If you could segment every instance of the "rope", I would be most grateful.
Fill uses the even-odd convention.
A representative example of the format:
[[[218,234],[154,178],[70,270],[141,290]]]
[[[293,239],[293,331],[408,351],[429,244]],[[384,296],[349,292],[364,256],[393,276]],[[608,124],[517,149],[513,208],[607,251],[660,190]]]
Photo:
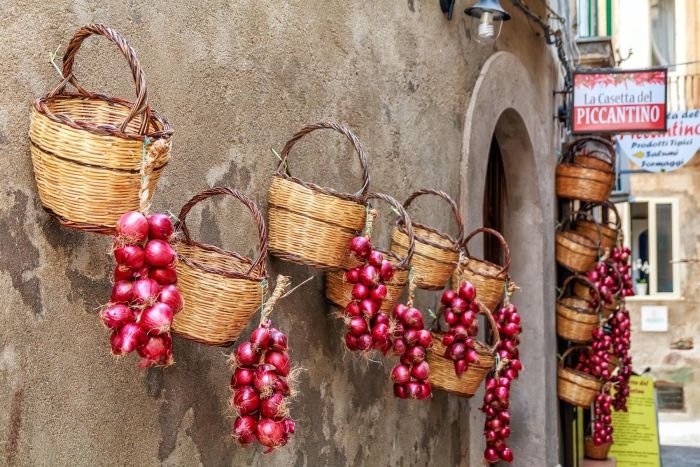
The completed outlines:
[[[278,275],[275,288],[267,303],[265,303],[264,290],[267,280],[263,280],[261,283],[262,297],[262,308],[260,326],[264,325],[274,306],[281,297],[284,291],[290,282],[290,278],[288,276]]]
[[[371,208],[369,204],[366,207],[366,220],[365,231],[364,236],[369,240],[371,236],[371,231],[373,227],[373,223],[378,214],[376,210]]]
[[[141,213],[146,214],[150,208],[148,182],[149,184],[150,176],[153,170],[147,170],[154,158],[150,158],[147,152],[147,147],[152,141],[145,135],[142,147],[142,157],[141,180],[139,192],[139,201],[140,199],[139,210]]]

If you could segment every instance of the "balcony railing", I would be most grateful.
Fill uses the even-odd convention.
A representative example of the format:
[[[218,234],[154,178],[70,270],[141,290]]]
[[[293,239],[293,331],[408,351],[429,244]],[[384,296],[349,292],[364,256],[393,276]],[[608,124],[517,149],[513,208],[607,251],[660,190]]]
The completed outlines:
[[[667,101],[669,111],[676,111],[698,109],[700,108],[700,74],[688,75],[675,75],[669,72],[667,92]]]

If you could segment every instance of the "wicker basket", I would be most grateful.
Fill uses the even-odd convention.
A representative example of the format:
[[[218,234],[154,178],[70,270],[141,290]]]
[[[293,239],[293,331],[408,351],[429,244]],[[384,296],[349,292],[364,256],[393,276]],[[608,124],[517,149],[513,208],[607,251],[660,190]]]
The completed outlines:
[[[601,383],[599,379],[586,373],[564,366],[565,359],[572,351],[590,348],[586,346],[573,346],[565,351],[559,363],[557,388],[558,392],[558,397],[568,403],[579,407],[586,408],[590,407],[601,388]]]
[[[233,344],[251,317],[260,306],[266,290],[266,280],[265,259],[267,248],[267,233],[262,215],[252,201],[243,194],[234,189],[218,187],[207,190],[194,197],[184,205],[179,215],[178,230],[182,231],[184,238],[176,245],[178,256],[177,270],[178,280],[177,285],[185,303],[185,308],[173,318],[172,331],[180,337],[209,345],[226,346]],[[252,213],[258,226],[260,241],[260,253],[254,261],[232,252],[191,240],[186,223],[186,217],[191,208],[199,202],[215,195],[230,195],[241,201]]]
[[[444,357],[446,348],[442,343],[442,334],[433,332],[433,346],[428,352],[427,359],[430,369],[430,381],[433,387],[440,389],[459,396],[468,398],[473,396],[490,371],[494,369],[496,352],[499,342],[499,337],[495,321],[490,311],[486,306],[480,303],[483,314],[489,319],[494,343],[490,346],[477,341],[475,345],[475,349],[479,355],[479,363],[470,365],[466,371],[459,376],[456,375],[453,361]]]
[[[579,211],[575,211],[562,223],[561,230],[556,233],[556,260],[563,266],[572,271],[581,273],[588,271],[598,258],[601,235],[600,234],[600,229],[596,230],[598,234],[597,243],[586,236],[582,235],[576,231],[576,225],[571,226],[572,220],[581,215],[588,220],[598,225],[590,215],[584,212]]]
[[[369,184],[369,175],[366,156],[357,137],[348,129],[335,123],[321,122],[304,127],[287,142],[281,154],[281,159],[269,190],[269,250],[271,254],[284,260],[325,270],[334,270],[340,268],[346,256],[350,240],[361,232],[365,225],[366,217],[366,201]],[[353,145],[360,159],[363,184],[361,190],[353,195],[339,193],[329,188],[323,188],[291,176],[288,166],[289,153],[296,142],[308,133],[320,129],[332,129],[346,136]]]
[[[564,339],[577,343],[587,343],[591,341],[592,337],[592,332],[599,326],[600,320],[600,301],[594,311],[590,309],[588,300],[574,296],[564,296],[567,291],[567,287],[574,281],[578,282],[582,281],[595,288],[594,284],[584,275],[574,275],[568,277],[562,286],[561,291],[556,304],[556,322],[557,334]]]
[[[135,53],[125,39],[104,25],[95,24],[83,28],[77,32],[68,46],[63,61],[63,79],[55,89],[35,101],[30,126],[30,147],[37,186],[43,208],[64,226],[104,234],[112,234],[117,220],[125,212],[139,209],[143,205],[147,205],[170,156],[170,141],[172,131],[167,121],[148,106],[145,78]],[[74,58],[83,41],[92,34],[102,35],[113,41],[127,58],[136,85],[137,97],[134,103],[125,100],[87,91],[79,85],[73,73]],[[142,200],[140,195],[142,176],[147,181]],[[65,91],[69,81],[79,92]],[[155,144],[160,139],[163,143]]]
[[[465,256],[461,259],[460,264],[453,274],[452,287],[456,293],[463,281],[469,281],[476,287],[478,300],[492,312],[503,298],[505,284],[509,279],[508,270],[510,262],[509,248],[501,234],[494,230],[487,228],[480,228],[469,234],[464,243]],[[479,233],[494,235],[500,242],[503,248],[505,256],[504,266],[499,266],[485,260],[478,259],[470,255],[468,248],[468,242]]]
[[[412,201],[419,196],[429,194],[441,197],[449,204],[456,218],[459,228],[459,232],[456,239],[427,226],[415,223],[412,224],[416,242],[412,263],[417,280],[417,287],[429,290],[442,290],[455,270],[459,261],[459,254],[464,235],[462,218],[457,205],[451,197],[440,190],[424,189],[414,192],[403,204],[407,210]],[[410,239],[403,224],[400,219],[395,224],[392,234],[391,250],[401,257],[405,257],[410,244]]]
[[[616,294],[612,298],[611,304],[601,306],[601,312],[603,319],[607,319],[620,308],[620,297],[622,288],[622,284],[620,284],[620,288]],[[593,298],[589,287],[579,282],[574,284],[573,292],[576,296],[591,302]],[[614,264],[608,261],[607,264],[615,269],[618,273],[618,276],[621,280],[622,276]],[[599,298],[600,294],[598,294]]]
[[[616,181],[614,169],[615,163],[615,151],[610,142],[598,137],[588,136],[571,141],[562,148],[562,157],[556,169],[556,193],[558,197],[598,203],[603,203],[610,196]],[[603,151],[591,151],[582,156],[579,149],[590,141],[601,142],[609,151],[606,157],[602,157]]]
[[[607,459],[612,443],[605,443],[600,446],[595,446],[595,445],[590,437],[586,437],[584,443],[584,454],[586,458],[598,460],[603,460]]]
[[[601,254],[607,251],[611,252],[616,245],[621,231],[621,219],[615,205],[608,200],[601,206],[613,211],[615,215],[615,222],[598,223],[601,235]],[[596,221],[592,221],[585,219],[579,219],[576,223],[576,231],[595,242],[598,234],[595,225]],[[580,210],[588,212],[598,206],[591,203],[587,203]]]
[[[389,314],[400,297],[404,289],[409,283],[410,270],[415,244],[414,235],[411,221],[402,205],[392,197],[379,193],[369,193],[366,199],[380,199],[390,204],[398,210],[409,235],[410,242],[408,251],[405,257],[401,258],[395,253],[381,250],[387,260],[391,261],[397,271],[392,280],[385,284],[387,288],[387,295],[383,301],[379,311],[383,313]],[[342,264],[342,269],[326,273],[326,297],[337,306],[345,308],[351,300],[353,285],[345,281],[345,274],[349,270],[362,264],[349,254],[346,244],[345,257]]]

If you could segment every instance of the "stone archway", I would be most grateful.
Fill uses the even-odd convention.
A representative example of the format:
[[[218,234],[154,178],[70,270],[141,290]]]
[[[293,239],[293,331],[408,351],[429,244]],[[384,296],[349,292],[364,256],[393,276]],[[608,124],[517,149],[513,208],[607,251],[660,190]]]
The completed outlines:
[[[555,295],[554,224],[554,168],[556,159],[553,148],[552,98],[539,95],[528,72],[518,58],[508,52],[499,52],[490,57],[484,66],[472,94],[465,121],[461,174],[461,199],[467,231],[481,227],[483,222],[482,207],[490,143],[494,134],[499,144],[504,165],[507,190],[504,236],[509,244],[511,255],[510,275],[522,290],[512,297],[523,318],[523,340],[521,356],[525,369],[514,387],[510,412],[513,418],[513,433],[508,444],[514,449],[518,465],[552,467],[558,464],[558,401],[556,391],[556,342],[554,305]],[[481,434],[483,427],[483,414],[478,410],[483,396],[483,391],[474,397],[470,406],[470,465],[479,465],[485,443]],[[475,238],[471,251],[483,251]]]

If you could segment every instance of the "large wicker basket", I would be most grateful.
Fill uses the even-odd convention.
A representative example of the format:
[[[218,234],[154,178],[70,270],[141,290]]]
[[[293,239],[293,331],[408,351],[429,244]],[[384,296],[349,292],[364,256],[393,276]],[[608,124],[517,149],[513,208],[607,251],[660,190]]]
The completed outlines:
[[[408,251],[403,258],[392,252],[381,250],[387,260],[391,261],[396,269],[394,277],[386,284],[387,292],[379,311],[389,314],[398,300],[409,281],[411,262],[414,254],[415,242],[412,224],[407,213],[401,204],[393,198],[387,195],[379,193],[369,193],[366,199],[380,199],[390,204],[399,211],[401,219],[406,228],[410,240]],[[351,300],[353,285],[345,281],[345,274],[349,270],[362,264],[349,254],[348,246],[346,245],[345,257],[342,264],[342,269],[326,273],[326,297],[337,306],[345,308]],[[373,249],[380,250],[374,246]]]
[[[599,379],[586,373],[565,366],[565,360],[570,353],[574,351],[580,351],[591,347],[583,346],[573,346],[566,350],[562,356],[559,363],[557,388],[559,398],[573,405],[584,408],[590,407],[601,388],[601,383]]]
[[[585,457],[592,459],[599,460],[603,460],[607,459],[612,443],[605,443],[600,446],[595,446],[595,445],[590,437],[586,437],[584,441],[584,453]]]
[[[598,137],[588,136],[573,140],[562,147],[562,157],[556,169],[556,193],[558,197],[598,203],[603,203],[610,196],[615,184],[615,150],[610,142]],[[585,146],[592,142],[602,145],[606,150],[581,151]]]
[[[556,248],[555,252],[556,260],[563,266],[572,271],[581,273],[588,271],[598,258],[600,251],[600,239],[601,241],[600,229],[597,230],[598,236],[595,242],[586,236],[582,235],[576,231],[576,218],[580,215],[599,226],[590,215],[581,211],[574,211],[564,222],[556,235]]]
[[[589,306],[589,300],[570,295],[566,296],[569,285],[574,281],[579,282],[584,282],[589,286],[595,288],[594,284],[584,275],[572,275],[567,278],[562,286],[560,295],[557,299],[556,308],[556,324],[557,334],[564,339],[577,343],[587,343],[591,341],[592,337],[592,332],[599,326],[600,320],[600,300],[596,308],[592,310]]]
[[[607,251],[611,253],[617,243],[621,230],[621,219],[615,205],[608,200],[599,207],[612,211],[615,215],[614,221],[597,222],[600,230],[601,238],[601,255]],[[597,221],[584,218],[576,221],[576,231],[595,242],[598,235],[595,223]],[[582,211],[589,212],[599,206],[592,203],[588,203],[581,208]]]
[[[336,123],[323,122],[305,126],[287,142],[281,154],[281,159],[269,190],[269,249],[271,254],[284,260],[325,270],[334,270],[340,268],[346,256],[350,240],[361,232],[365,225],[366,215],[366,199],[370,180],[366,156],[357,137],[348,129]],[[329,188],[324,188],[291,176],[288,165],[288,154],[297,141],[307,134],[318,129],[332,129],[346,136],[357,152],[362,169],[362,178],[363,182],[361,190],[352,195],[339,193]]]
[[[446,346],[442,345],[442,333],[433,332],[433,346],[428,352],[427,359],[430,369],[430,375],[429,379],[433,387],[443,390],[461,397],[469,398],[473,396],[490,371],[494,369],[496,353],[499,342],[499,337],[495,321],[490,310],[480,303],[483,314],[489,319],[493,342],[491,346],[477,341],[475,345],[475,349],[479,355],[478,363],[470,365],[468,369],[460,375],[456,375],[453,361],[445,357]]]
[[[475,287],[477,291],[477,299],[492,312],[501,301],[505,291],[505,284],[509,279],[508,270],[510,263],[510,256],[508,246],[501,234],[491,228],[481,228],[471,232],[464,242],[465,256],[461,259],[460,264],[453,275],[452,288],[456,293],[463,281],[470,281]],[[503,248],[505,256],[504,266],[499,266],[488,261],[476,258],[469,253],[468,242],[479,233],[490,234],[496,237],[500,242]]]
[[[149,107],[145,77],[135,53],[125,39],[110,29],[98,23],[79,29],[68,46],[63,59],[63,80],[51,92],[35,101],[30,126],[30,147],[37,186],[43,208],[64,226],[104,234],[112,234],[117,221],[122,214],[148,204],[160,177],[170,157],[170,141],[172,131],[167,121]],[[117,45],[127,59],[132,72],[137,94],[135,102],[86,91],[81,87],[73,73],[74,58],[84,40],[93,34],[105,36]],[[69,82],[76,88],[77,92],[65,91]],[[146,181],[146,190],[142,189],[142,180]],[[159,139],[165,143],[155,144]]]
[[[183,311],[174,316],[172,331],[180,337],[209,345],[226,346],[233,344],[252,316],[262,303],[262,298],[266,292],[267,274],[265,267],[265,259],[267,248],[267,233],[262,215],[252,201],[243,194],[230,188],[220,187],[207,190],[194,197],[184,205],[180,213],[177,227],[185,237],[176,245],[178,256],[177,271],[178,281],[177,285],[185,303]],[[233,252],[223,250],[217,247],[193,241],[190,237],[186,222],[186,216],[193,206],[199,202],[215,195],[228,195],[237,198],[252,212],[258,227],[260,242],[260,252],[254,261]]]
[[[457,220],[459,231],[456,239],[427,226],[413,222],[413,229],[416,241],[412,264],[417,278],[417,287],[430,290],[442,290],[455,270],[459,262],[459,254],[464,234],[462,218],[458,206],[451,197],[442,191],[430,189],[425,189],[414,192],[404,203],[404,208],[408,209],[413,200],[422,195],[431,194],[443,198],[450,206]],[[395,224],[392,234],[391,250],[400,256],[405,257],[411,241],[404,225],[400,219]]]

